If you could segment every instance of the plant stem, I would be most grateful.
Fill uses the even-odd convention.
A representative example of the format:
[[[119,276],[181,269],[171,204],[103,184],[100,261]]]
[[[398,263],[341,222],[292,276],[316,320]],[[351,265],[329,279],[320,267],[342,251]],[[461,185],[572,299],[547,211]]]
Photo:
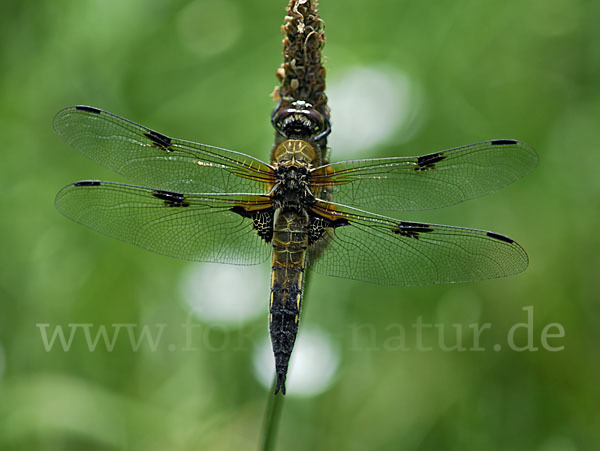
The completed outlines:
[[[264,426],[263,427],[262,442],[260,450],[265,451],[270,451],[274,449],[274,445],[276,438],[279,422],[282,404],[283,404],[284,396],[280,394],[276,395],[273,395],[275,389],[276,377],[275,378],[271,389],[268,394],[267,407],[265,414]]]

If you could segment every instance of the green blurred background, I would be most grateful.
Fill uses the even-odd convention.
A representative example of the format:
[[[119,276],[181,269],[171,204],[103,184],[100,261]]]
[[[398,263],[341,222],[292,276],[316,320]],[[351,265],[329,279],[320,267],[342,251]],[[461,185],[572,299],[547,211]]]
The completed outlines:
[[[541,162],[530,176],[496,194],[443,210],[395,217],[495,230],[517,239],[530,254],[530,269],[516,277],[470,284],[413,288],[383,287],[317,276],[310,281],[300,335],[314,329],[327,339],[329,372],[305,362],[313,377],[329,379],[324,388],[286,396],[277,448],[291,450],[596,450],[600,441],[600,308],[598,304],[600,164],[600,2],[588,0],[435,1],[323,0],[319,11],[327,24],[325,50],[333,116],[332,159],[421,154],[491,138],[518,138],[533,145]],[[2,1],[0,20],[1,233],[0,312],[0,450],[207,450],[256,449],[268,392],[255,374],[257,351],[267,338],[268,263],[248,277],[218,265],[195,265],[158,256],[91,231],[60,216],[53,208],[54,194],[64,185],[83,178],[121,180],[74,151],[52,131],[52,118],[59,109],[77,103],[104,108],[170,135],[236,150],[267,159],[272,141],[270,93],[277,82],[274,74],[281,61],[281,28],[286,0],[29,1]],[[205,266],[226,275],[218,279],[220,291],[254,283],[264,302],[259,312],[233,322],[194,314],[194,351],[187,350],[182,327],[190,311],[185,287],[191,270],[201,272]],[[160,346],[133,351],[126,334],[120,336],[111,352],[102,343],[91,352],[79,329],[68,352],[57,345],[46,351],[39,324],[63,327],[69,335],[68,324],[89,324],[93,333],[104,324],[165,325]],[[506,344],[510,327],[527,320],[526,306],[533,306],[532,333],[537,352],[510,350]],[[473,346],[471,323],[492,325],[481,336],[482,351],[446,351],[438,344],[440,328],[448,346],[456,342],[452,324],[462,324],[465,347]],[[548,340],[563,351],[551,352],[541,347],[541,331],[550,323],[561,323],[566,337]],[[388,112],[368,133],[350,122],[353,115]],[[401,88],[388,98],[378,85],[361,84],[365,74],[382,74],[393,92],[394,79]],[[349,153],[341,143],[355,140],[367,135],[374,145]],[[422,340],[432,351],[418,351],[414,322],[437,325],[424,330]],[[207,278],[196,290],[209,304],[216,290]],[[389,118],[399,121],[380,137],[377,125]],[[397,337],[402,326],[406,331],[404,351]],[[515,334],[520,345],[527,341],[524,328]],[[232,300],[244,304],[245,287]],[[372,103],[347,104],[355,97]]]

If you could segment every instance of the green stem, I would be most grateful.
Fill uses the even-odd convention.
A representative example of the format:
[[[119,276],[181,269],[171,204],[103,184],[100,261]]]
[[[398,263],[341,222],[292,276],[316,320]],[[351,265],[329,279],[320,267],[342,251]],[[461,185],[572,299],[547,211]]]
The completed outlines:
[[[276,376],[271,389],[268,394],[267,409],[265,414],[265,418],[263,430],[263,437],[261,449],[263,451],[268,451],[273,450],[276,437],[284,396],[280,394],[276,395],[273,395],[275,388],[276,380]]]

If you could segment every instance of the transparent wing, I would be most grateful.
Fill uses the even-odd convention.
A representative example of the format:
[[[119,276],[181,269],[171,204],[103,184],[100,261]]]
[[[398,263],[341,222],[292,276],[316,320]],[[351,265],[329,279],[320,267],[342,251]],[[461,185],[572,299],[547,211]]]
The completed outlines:
[[[254,231],[252,219],[240,215],[237,211],[269,208],[270,202],[266,196],[256,196],[204,195],[191,195],[108,182],[92,181],[82,181],[65,187],[56,195],[56,208],[64,215],[103,234],[125,241],[164,255],[187,260],[240,264],[255,264],[263,261],[270,255],[271,247]]]
[[[310,182],[315,193],[322,193],[324,189],[335,203],[347,204],[361,208],[404,211],[433,209],[451,205],[493,192],[516,181],[528,173],[536,166],[538,159],[536,154],[527,144],[515,140],[504,139],[487,141],[417,157],[397,157],[337,162],[317,168],[311,173]],[[327,196],[320,194],[321,198],[329,200]]]
[[[122,175],[133,183],[181,192],[210,193],[251,193],[258,194],[267,192],[272,185],[273,180],[271,167],[259,160],[244,154],[201,144],[171,138],[106,111],[86,106],[73,106],[59,111],[54,120],[54,127],[58,134],[74,147],[95,162]]]
[[[404,286],[473,281],[496,278],[515,274],[525,270],[528,264],[528,257],[522,247],[510,238],[491,232],[480,230],[422,223],[404,222],[319,200],[313,208],[313,213],[335,222],[338,226],[327,228],[319,241],[309,251],[309,268],[321,274],[387,285],[400,285]]]

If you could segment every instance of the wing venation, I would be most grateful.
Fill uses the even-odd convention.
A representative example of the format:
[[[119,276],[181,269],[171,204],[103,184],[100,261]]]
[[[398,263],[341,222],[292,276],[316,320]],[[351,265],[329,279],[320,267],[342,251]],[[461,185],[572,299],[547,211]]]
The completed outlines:
[[[504,139],[487,141],[417,157],[399,157],[346,161],[331,164],[314,169],[310,177],[310,182],[316,194],[325,190],[332,200],[338,203],[369,209],[405,211],[441,208],[494,192],[516,181],[531,171],[537,164],[537,154],[526,144],[517,140]]]
[[[172,138],[106,111],[86,106],[75,106],[61,110],[54,119],[54,126],[57,133],[78,150],[95,162],[124,176],[130,182],[172,191],[203,193],[247,193],[260,194],[268,192],[274,183],[273,170],[269,165],[253,157],[237,152],[183,140]]]
[[[525,270],[528,264],[528,257],[522,247],[512,239],[495,233],[481,230],[424,223],[406,222],[383,216],[370,214],[362,211],[319,200],[313,208],[314,214],[343,219],[347,222],[337,222],[337,226],[327,228],[321,239],[309,250],[309,268],[317,273],[387,285],[401,285],[406,286],[475,281],[513,275]]]
[[[257,210],[272,208],[268,196],[249,195],[245,196],[221,194],[186,194],[110,182],[82,181],[65,187],[56,195],[56,208],[64,215],[101,233],[164,255],[187,260],[239,264],[256,264],[265,261],[270,254],[271,248],[255,229],[252,218],[245,218],[233,211],[237,207]]]

